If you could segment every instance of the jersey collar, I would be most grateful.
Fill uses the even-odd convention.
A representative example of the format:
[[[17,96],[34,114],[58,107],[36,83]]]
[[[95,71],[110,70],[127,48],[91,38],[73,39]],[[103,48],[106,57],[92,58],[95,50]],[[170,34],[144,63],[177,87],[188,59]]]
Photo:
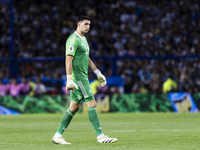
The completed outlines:
[[[84,40],[83,36],[82,38],[75,30],[75,33],[83,40]]]

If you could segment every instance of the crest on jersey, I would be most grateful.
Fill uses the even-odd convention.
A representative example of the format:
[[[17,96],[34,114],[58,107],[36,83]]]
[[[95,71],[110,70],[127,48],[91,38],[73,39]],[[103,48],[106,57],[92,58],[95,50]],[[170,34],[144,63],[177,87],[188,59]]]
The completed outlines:
[[[69,49],[70,52],[73,52],[74,48],[73,46],[70,46]]]
[[[87,47],[86,50],[86,54],[89,54],[89,47]]]

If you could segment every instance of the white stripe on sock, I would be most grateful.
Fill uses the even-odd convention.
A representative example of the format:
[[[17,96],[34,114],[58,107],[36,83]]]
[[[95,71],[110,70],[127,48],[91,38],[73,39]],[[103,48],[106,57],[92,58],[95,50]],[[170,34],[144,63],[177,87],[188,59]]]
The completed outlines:
[[[67,109],[67,112],[72,116],[73,116],[75,115],[71,113],[69,109]]]

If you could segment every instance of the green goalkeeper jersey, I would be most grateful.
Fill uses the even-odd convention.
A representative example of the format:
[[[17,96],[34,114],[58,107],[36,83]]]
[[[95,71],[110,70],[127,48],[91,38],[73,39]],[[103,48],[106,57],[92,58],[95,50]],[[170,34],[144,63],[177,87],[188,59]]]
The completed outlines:
[[[77,81],[78,80],[88,80],[88,75],[89,57],[89,47],[87,41],[88,40],[84,37],[82,37],[76,32],[74,32],[74,33],[70,35],[66,42],[66,55],[70,55],[74,57],[72,63],[72,74],[73,78]]]

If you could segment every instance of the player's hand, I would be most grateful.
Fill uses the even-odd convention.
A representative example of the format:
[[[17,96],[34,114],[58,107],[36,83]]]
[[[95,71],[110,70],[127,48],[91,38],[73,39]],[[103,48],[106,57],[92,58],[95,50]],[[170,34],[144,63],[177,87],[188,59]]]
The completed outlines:
[[[74,92],[74,86],[77,90],[78,88],[78,87],[73,81],[73,77],[70,75],[67,80],[66,89],[67,92],[71,90],[72,90],[73,94]]]
[[[102,73],[98,70],[95,70],[94,72],[97,76],[97,78],[101,84],[101,87],[104,87],[105,86],[107,82],[105,76],[101,74]]]

